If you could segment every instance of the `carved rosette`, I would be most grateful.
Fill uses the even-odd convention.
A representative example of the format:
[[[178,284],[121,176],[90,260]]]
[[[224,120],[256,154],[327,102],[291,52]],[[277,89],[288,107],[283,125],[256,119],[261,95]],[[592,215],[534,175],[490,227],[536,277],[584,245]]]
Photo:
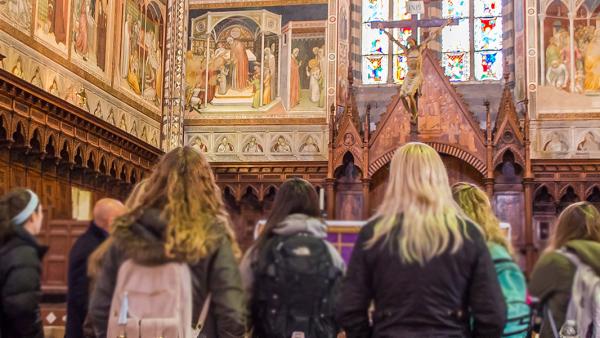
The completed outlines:
[[[168,151],[183,144],[183,131],[185,95],[184,77],[185,71],[185,64],[184,51],[186,47],[187,26],[188,16],[188,4],[186,0],[169,0],[168,4],[167,25],[167,41],[166,45],[167,51],[167,57],[165,67],[165,81],[163,119],[161,147],[164,151]]]

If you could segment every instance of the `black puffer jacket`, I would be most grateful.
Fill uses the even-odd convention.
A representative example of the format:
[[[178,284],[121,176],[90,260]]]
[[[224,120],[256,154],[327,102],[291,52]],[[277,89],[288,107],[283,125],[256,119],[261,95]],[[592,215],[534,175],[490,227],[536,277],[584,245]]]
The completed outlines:
[[[243,337],[245,332],[245,306],[240,274],[229,240],[225,238],[210,256],[194,265],[190,266],[193,280],[193,311],[192,320],[196,320],[208,293],[212,292],[212,297],[209,314],[204,331],[208,338],[218,337],[223,338]],[[118,228],[113,235],[113,241],[104,258],[103,265],[90,300],[89,317],[98,338],[105,338],[107,331],[109,312],[117,278],[119,268],[126,259],[130,258],[140,264],[151,265],[161,264],[169,261],[164,252],[164,233],[167,223],[160,218],[160,211],[156,209],[147,209],[138,221],[125,228]]]
[[[47,249],[37,243],[34,237],[23,229],[19,229],[11,238],[0,246],[0,286],[1,290],[0,309],[0,338],[39,338],[44,336],[39,304],[41,296],[40,280],[41,270],[41,260]]]
[[[338,321],[346,331],[348,338],[364,338],[368,337],[383,338],[427,338],[472,337],[493,338],[501,336],[506,318],[506,308],[489,252],[481,234],[471,222],[465,226],[470,240],[465,238],[464,245],[456,254],[446,253],[433,259],[423,266],[403,263],[396,253],[399,251],[381,243],[370,249],[365,249],[365,243],[373,236],[375,220],[363,227],[357,240],[342,287],[342,295],[337,305]],[[372,301],[374,302],[373,327],[369,323],[368,310]],[[472,317],[472,330],[470,323]]]

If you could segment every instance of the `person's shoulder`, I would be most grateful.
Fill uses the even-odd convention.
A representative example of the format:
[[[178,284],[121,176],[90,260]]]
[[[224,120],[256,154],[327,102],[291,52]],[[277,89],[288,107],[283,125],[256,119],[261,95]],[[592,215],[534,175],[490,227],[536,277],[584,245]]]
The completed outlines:
[[[25,241],[17,237],[14,237],[3,245],[2,251],[0,249],[3,265],[6,269],[13,266],[35,266],[39,265],[39,257],[36,248]]]

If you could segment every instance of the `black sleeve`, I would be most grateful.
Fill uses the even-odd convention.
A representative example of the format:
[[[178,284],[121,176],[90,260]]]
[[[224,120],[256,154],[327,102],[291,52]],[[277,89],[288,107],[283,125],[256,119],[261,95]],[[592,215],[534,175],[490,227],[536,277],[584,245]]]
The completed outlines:
[[[471,280],[469,288],[469,306],[471,310],[474,321],[473,326],[473,337],[490,338],[497,337],[501,337],[506,322],[507,310],[506,306],[493,263],[488,249],[481,235],[479,233],[471,235],[476,249],[476,257],[472,267],[472,271]]]
[[[97,277],[91,297],[88,312],[91,323],[98,338],[106,338],[109,315],[113,294],[116,284],[118,271],[124,257],[113,243],[104,256],[101,271]]]
[[[11,332],[21,338],[36,338],[43,337],[43,330],[39,304],[41,298],[40,281],[40,263],[37,252],[34,248],[27,246],[20,246],[13,249],[5,256],[6,262],[10,262],[5,269],[4,281],[1,292],[2,310],[2,322],[10,327]]]
[[[212,263],[209,271],[208,286],[209,290],[212,294],[212,298],[210,312],[215,320],[218,337],[229,338],[244,337],[246,326],[246,310],[244,293],[239,269],[232,249],[231,244],[228,240],[224,240],[212,258]]]
[[[88,249],[83,251],[78,246],[74,246],[69,257],[68,280],[67,309],[66,338],[79,338],[83,337],[83,324],[87,313],[89,297],[89,280],[87,276],[87,259],[89,255]]]
[[[373,298],[373,292],[371,284],[372,276],[372,270],[370,265],[366,261],[365,243],[372,235],[372,226],[366,225],[361,230],[354,247],[345,277],[343,279],[340,294],[337,301],[336,310],[336,319],[338,323],[346,332],[346,337],[351,338],[355,338],[371,337],[371,330],[368,314],[370,304]]]

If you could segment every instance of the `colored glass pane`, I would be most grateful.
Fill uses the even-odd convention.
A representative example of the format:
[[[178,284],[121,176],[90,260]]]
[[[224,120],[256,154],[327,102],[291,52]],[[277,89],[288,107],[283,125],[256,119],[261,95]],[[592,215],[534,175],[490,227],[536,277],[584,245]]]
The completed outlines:
[[[398,0],[394,1],[394,8],[393,19],[396,20],[409,20],[411,19],[411,15],[407,12],[406,0]]]
[[[388,54],[388,37],[384,34],[382,30],[376,29],[371,29],[369,24],[364,24],[363,29],[363,42],[362,40],[363,48],[363,54]]]
[[[501,51],[495,51],[491,52],[476,52],[474,56],[475,63],[475,67],[474,71],[475,79],[480,81],[489,80],[500,80],[502,77],[502,66],[503,60]]]
[[[377,21],[381,21],[388,20],[389,16],[389,5],[388,0],[364,0],[363,3],[363,22]]]
[[[412,34],[412,29],[410,28],[398,28],[400,29],[395,29],[394,34],[395,38],[399,40],[402,44],[406,46],[407,44],[407,40]],[[397,54],[403,53],[401,49],[398,45],[394,43],[394,53]]]
[[[466,51],[470,50],[470,42],[469,19],[461,19],[458,25],[445,27],[442,33],[442,48],[443,52]]]
[[[363,83],[368,84],[372,84],[383,83],[387,82],[387,76],[388,72],[387,65],[387,56],[384,55],[380,56],[364,56],[362,64]]]
[[[485,17],[500,16],[502,11],[502,6],[500,0],[474,0],[474,13],[475,17]]]
[[[393,62],[393,68],[394,82],[397,83],[402,83],[405,77],[407,70],[406,57],[403,55],[394,55]]]
[[[477,18],[474,20],[475,30],[474,39],[475,50],[497,50],[502,48],[502,18]]]
[[[442,64],[445,70],[445,74],[449,79],[449,80],[454,82],[461,81],[467,81],[470,76],[470,54],[467,52],[461,52],[457,53],[443,53],[442,58]]]
[[[469,0],[444,0],[442,8],[442,16],[445,18],[461,18],[469,16]],[[478,1],[480,0],[475,0]]]

